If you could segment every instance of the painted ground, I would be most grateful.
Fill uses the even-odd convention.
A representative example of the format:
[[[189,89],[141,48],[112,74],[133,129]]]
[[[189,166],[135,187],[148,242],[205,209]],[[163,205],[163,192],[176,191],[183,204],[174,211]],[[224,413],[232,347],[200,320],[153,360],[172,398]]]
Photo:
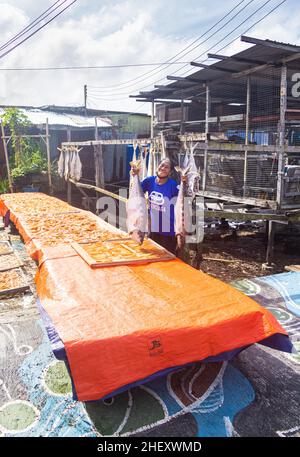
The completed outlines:
[[[106,401],[82,403],[73,401],[71,393],[71,382],[64,363],[56,360],[52,353],[49,342],[37,309],[33,278],[36,268],[34,262],[29,259],[19,238],[15,236],[12,240],[13,247],[25,261],[24,272],[32,285],[31,291],[13,298],[1,298],[0,303],[0,436],[118,436],[123,435],[176,437],[271,436],[300,436],[300,397],[299,393],[300,369],[300,273],[286,273],[257,279],[237,281],[232,284],[270,310],[289,333],[298,354],[289,355],[257,345],[250,347],[230,362],[204,364],[199,363],[133,389]]]

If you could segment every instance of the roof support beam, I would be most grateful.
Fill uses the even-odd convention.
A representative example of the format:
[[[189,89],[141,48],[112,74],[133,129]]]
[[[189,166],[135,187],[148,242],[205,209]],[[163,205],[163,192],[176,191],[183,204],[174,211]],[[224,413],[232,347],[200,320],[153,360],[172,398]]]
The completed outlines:
[[[215,65],[207,65],[202,63],[194,62],[190,62],[190,65],[197,67],[198,67],[211,70],[219,71],[232,74],[232,73],[236,73],[239,72],[235,70],[225,69],[219,67],[214,64]]]
[[[219,60],[229,60],[227,59],[233,60],[239,62],[247,63],[252,64],[258,65],[266,63],[264,61],[251,59],[233,56],[226,56],[218,54],[208,53],[207,56],[209,58]]]
[[[198,83],[203,82],[199,80],[191,77],[172,76],[170,76],[169,74],[167,77],[168,80],[175,81],[179,81],[189,83]]]
[[[300,51],[300,47],[287,44],[279,43],[275,41],[269,40],[265,40],[254,38],[247,36],[241,36],[241,41],[257,45],[260,45],[277,49],[289,52],[299,53]]]
[[[181,89],[181,87],[177,86],[173,86],[173,88],[167,86],[161,85],[154,85],[154,88],[166,91],[171,91],[173,92],[176,88]]]

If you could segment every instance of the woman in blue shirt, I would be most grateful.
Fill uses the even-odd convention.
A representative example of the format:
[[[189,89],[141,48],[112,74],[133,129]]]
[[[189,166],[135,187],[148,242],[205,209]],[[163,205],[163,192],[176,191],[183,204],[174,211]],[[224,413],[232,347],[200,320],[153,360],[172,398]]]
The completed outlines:
[[[180,236],[175,237],[174,222],[174,208],[178,194],[179,187],[176,181],[170,178],[171,168],[172,168],[170,159],[166,158],[161,161],[157,169],[156,176],[146,177],[141,183],[142,188],[145,193],[148,192],[148,196],[150,217],[150,237],[156,242],[164,247],[175,255],[177,242],[180,244]]]

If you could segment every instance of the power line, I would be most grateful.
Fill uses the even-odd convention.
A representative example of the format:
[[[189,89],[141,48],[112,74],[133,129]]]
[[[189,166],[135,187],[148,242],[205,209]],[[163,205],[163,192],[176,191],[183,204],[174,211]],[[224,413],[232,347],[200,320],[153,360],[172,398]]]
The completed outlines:
[[[70,70],[93,69],[110,69],[114,68],[137,67],[148,66],[165,65],[169,64],[169,62],[163,62],[159,63],[148,63],[132,64],[114,65],[92,66],[80,66],[58,67],[37,67],[15,68],[0,68],[0,71],[38,71],[61,70]],[[191,62],[173,62],[169,65],[176,64],[174,65],[184,64],[188,64]]]
[[[207,34],[221,22],[235,10],[238,6],[246,1],[247,0],[242,0],[233,8],[225,15],[220,19],[211,27],[199,37],[181,51],[174,56],[169,59],[169,61],[171,61],[181,54],[186,50],[191,47],[194,43],[198,41]],[[100,90],[106,90],[111,88],[132,85],[131,82],[139,80],[144,76],[148,74],[152,74],[155,69],[154,69],[150,72],[148,72],[144,73],[137,77],[127,81],[123,83],[112,85],[104,87],[90,86],[92,88]],[[254,1],[255,0],[250,0],[247,5],[240,10],[237,14],[240,14],[248,5]],[[147,79],[149,78],[145,78],[141,80],[143,81]],[[156,74],[163,70],[153,73]],[[236,16],[236,15],[231,19],[232,21]],[[222,28],[218,29],[216,33],[221,29],[223,28],[221,27]],[[184,55],[190,54],[189,53],[189,52],[185,54]],[[204,43],[200,43],[197,47],[201,44],[203,44]],[[179,60],[178,58],[177,61]]]
[[[261,18],[258,20],[247,29],[241,33],[244,35],[249,31],[256,25],[261,22],[273,12],[277,9],[284,3],[288,0],[283,0],[278,4],[271,10]],[[240,38],[240,34],[239,36],[235,38],[228,43],[224,46],[220,48],[215,52],[218,53],[231,44],[237,39]],[[189,70],[183,74],[183,76],[187,74],[190,70]],[[206,60],[201,61],[201,63],[203,63],[209,59],[204,59]],[[199,58],[201,56],[199,56],[195,58]]]
[[[272,0],[267,0],[264,4],[255,11],[236,27],[224,37],[213,45],[208,49],[198,56],[193,59],[197,59],[206,54],[212,50],[220,43],[226,38],[231,35],[234,31],[241,27],[241,25],[248,21],[250,19],[267,4]],[[158,80],[141,88],[140,88],[136,90],[141,90],[149,88],[149,87],[162,81],[164,81],[165,77]],[[184,65],[182,68],[175,71],[174,74],[178,73],[180,70],[187,66],[188,65]],[[238,37],[233,40],[234,42]],[[244,33],[246,32],[241,32]],[[190,68],[189,71],[191,70]]]
[[[245,20],[241,22],[232,30],[209,48],[206,50],[200,55],[194,58],[197,59],[201,57],[201,56],[205,55],[217,46],[217,45],[223,41],[246,22],[252,18],[259,11],[267,4],[273,0],[267,0],[266,2],[254,11],[251,15],[247,16]],[[141,91],[141,90],[149,88],[149,86],[153,86],[153,85],[165,80],[165,76],[159,80],[156,81],[146,85],[137,89],[136,88],[133,90],[137,91]],[[111,94],[112,96],[116,96],[118,95],[122,96],[128,94],[128,92],[120,92],[117,94]],[[174,72],[174,74],[178,73],[181,70],[187,66],[188,65],[184,65],[184,66]],[[104,97],[108,95],[109,94],[103,94]],[[100,97],[101,97],[101,94],[96,94]],[[92,93],[92,95],[96,96],[97,95]],[[236,40],[237,38],[233,39]]]
[[[44,24],[33,32],[28,36],[14,46],[10,49],[4,53],[0,55],[0,60],[3,56],[4,57],[15,49],[30,38],[34,35],[40,30],[50,23],[59,16],[67,9],[73,5],[77,0],[73,0],[73,1],[58,13]]]
[[[204,53],[197,57],[198,58],[205,54],[215,47],[218,44],[231,34],[244,23],[252,17],[267,4],[272,0],[269,0],[266,2],[246,19],[241,23],[221,40],[220,40],[216,43],[208,50],[204,52]],[[241,33],[244,34],[246,33],[256,25],[261,22],[267,17],[271,14],[277,9],[284,3],[287,1],[285,0],[284,0],[278,4],[261,18]],[[223,49],[228,46],[235,41],[241,36],[239,35],[232,40],[221,48],[215,52],[219,52]],[[124,98],[120,99],[102,99],[105,101],[113,101],[124,100]],[[101,97],[101,96],[92,95],[93,98],[98,98],[100,101]],[[145,88],[149,86],[147,86],[144,87],[137,90],[140,90]],[[121,93],[118,95],[124,95],[126,94]],[[158,80],[160,81],[156,81],[156,83],[161,81],[163,80]],[[206,58],[203,62],[207,61],[207,59]],[[118,94],[111,94],[116,96]],[[186,97],[187,99],[192,97]],[[187,73],[186,71],[184,75]],[[141,94],[141,98],[143,97]]]
[[[33,28],[39,23],[41,22],[47,17],[51,14],[57,9],[64,3],[68,0],[60,1],[62,0],[58,0],[52,5],[33,21],[31,22],[24,28],[4,44],[0,47],[0,51],[7,47],[23,35]],[[54,6],[58,4],[56,3],[60,4],[54,8]]]
[[[272,0],[267,0],[263,5],[258,8],[249,16],[243,21],[240,23],[224,37],[222,37],[222,39],[218,41],[212,46],[210,48],[194,58],[195,59],[197,59],[205,55],[210,51],[216,46],[229,36],[235,31],[239,28],[241,27],[241,25],[248,21],[250,19],[259,11]],[[181,70],[187,66],[188,65],[184,65],[184,66],[174,72],[174,74],[178,73]],[[151,85],[164,81],[165,78],[163,78],[155,82]],[[145,89],[149,87],[149,85],[148,85],[137,90]]]

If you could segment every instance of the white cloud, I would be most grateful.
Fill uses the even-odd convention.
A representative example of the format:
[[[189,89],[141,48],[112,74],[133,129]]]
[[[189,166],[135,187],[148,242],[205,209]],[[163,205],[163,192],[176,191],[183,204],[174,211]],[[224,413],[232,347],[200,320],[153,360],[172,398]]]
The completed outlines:
[[[226,2],[215,0],[213,9],[209,0],[189,0],[184,3],[180,0],[153,0],[145,4],[137,0],[104,0],[100,2],[92,2],[88,0],[80,0],[54,21],[2,60],[0,67],[33,67],[99,65],[118,65],[130,63],[159,62],[167,60],[181,50],[196,37],[201,35],[232,8],[237,4],[236,0]],[[83,104],[83,86],[87,83],[90,96],[90,104],[104,109],[139,110],[142,105],[128,98],[128,94],[135,93],[139,90],[150,90],[154,84],[168,74],[172,74],[178,67],[172,66],[157,73],[153,70],[150,78],[135,85],[108,88],[106,92],[96,91],[92,86],[104,87],[118,85],[153,69],[152,67],[142,67],[126,69],[34,72],[5,72],[0,70],[0,99],[3,104],[24,104],[33,105],[54,104],[58,105]],[[33,0],[10,0],[10,4],[6,3],[0,4],[1,15],[0,19],[1,41],[0,45],[51,5],[53,1],[37,2]],[[296,2],[290,0],[289,8],[281,9],[247,34],[264,38],[269,38],[296,43],[300,41],[298,27],[300,15],[291,11]],[[220,39],[242,20],[242,15],[188,56],[184,56],[181,60],[191,61]],[[238,41],[222,52],[228,54],[240,51],[248,46]],[[242,32],[252,23],[250,22],[238,31]],[[226,42],[238,34],[237,30]],[[250,13],[244,13],[243,19]]]

